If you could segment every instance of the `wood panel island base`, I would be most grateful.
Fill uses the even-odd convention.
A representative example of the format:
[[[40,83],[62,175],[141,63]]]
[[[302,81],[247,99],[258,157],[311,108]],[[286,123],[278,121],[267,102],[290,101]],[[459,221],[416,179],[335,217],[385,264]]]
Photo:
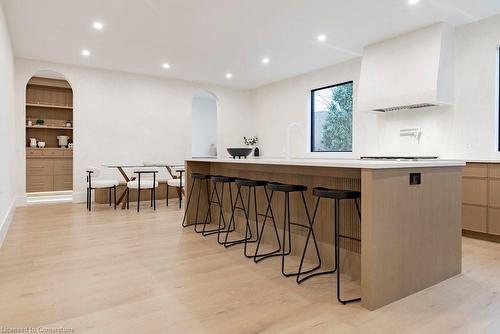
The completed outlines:
[[[310,213],[316,200],[312,194],[312,189],[319,186],[332,188],[361,191],[361,223],[357,217],[354,204],[347,201],[341,207],[342,233],[360,239],[361,243],[348,239],[340,241],[343,257],[340,267],[345,278],[360,279],[360,292],[362,299],[362,306],[371,311],[461,273],[461,180],[464,163],[460,161],[437,160],[433,161],[390,161],[294,159],[290,160],[256,159],[241,160],[223,159],[192,159],[186,161],[187,197],[191,188],[191,173],[195,172],[285,183],[302,184],[307,186],[306,198]],[[325,200],[320,203],[314,227],[325,269],[333,264],[333,203]],[[292,221],[308,222],[300,204],[300,196],[290,195]],[[305,236],[305,231],[293,230],[292,255],[301,255]],[[283,220],[283,199],[276,193],[272,202],[274,214],[280,230]],[[197,190],[187,213],[188,221],[194,222]],[[258,211],[264,214],[266,207],[265,193],[258,193]],[[201,194],[200,211],[206,213],[207,191],[203,188]],[[269,235],[264,235],[264,241],[270,248],[275,240],[268,229]],[[237,224],[240,230],[244,229],[243,214],[237,214]],[[229,217],[230,208],[226,191],[224,213]],[[313,266],[315,259],[312,250],[308,258]],[[212,222],[217,223],[218,212],[213,212]],[[332,274],[332,285],[336,281]],[[234,187],[233,196],[237,193]]]

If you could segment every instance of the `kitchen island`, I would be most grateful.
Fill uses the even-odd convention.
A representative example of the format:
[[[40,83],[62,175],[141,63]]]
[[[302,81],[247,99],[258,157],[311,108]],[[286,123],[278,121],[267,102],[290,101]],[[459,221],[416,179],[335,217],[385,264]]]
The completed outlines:
[[[339,243],[343,253],[341,266],[343,274],[360,281],[362,304],[366,309],[374,310],[461,273],[461,179],[464,162],[451,160],[379,161],[348,159],[296,159],[286,160],[262,159],[191,159],[186,161],[187,197],[191,187],[190,175],[194,172],[305,185],[309,188],[306,198],[311,212],[315,200],[311,189],[318,186],[340,189],[361,191],[361,223],[356,213],[354,203],[343,203],[341,209],[341,232],[351,237]],[[325,199],[320,206],[314,227],[325,268],[333,264],[333,205]],[[299,205],[299,196],[291,195],[292,221],[307,222],[306,217]],[[294,255],[300,255],[305,237],[305,231],[294,231]],[[282,224],[283,200],[276,197],[272,203],[277,224]],[[259,212],[264,213],[266,206],[265,194],[258,193]],[[189,221],[194,221],[196,205],[191,205],[187,213]],[[206,203],[208,194],[203,188],[201,204]],[[272,237],[264,235],[264,242],[274,242]],[[241,230],[243,216],[239,214],[238,219]],[[229,214],[229,203],[226,203],[226,214]],[[311,252],[310,261],[316,260]]]

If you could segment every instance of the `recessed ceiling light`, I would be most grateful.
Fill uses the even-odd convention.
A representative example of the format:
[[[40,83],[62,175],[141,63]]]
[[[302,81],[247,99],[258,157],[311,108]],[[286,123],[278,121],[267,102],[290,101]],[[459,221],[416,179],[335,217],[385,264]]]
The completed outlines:
[[[83,49],[81,52],[82,56],[88,57],[89,55],[90,57],[90,51],[86,49]]]
[[[228,79],[231,79],[233,75],[231,74],[233,73],[226,73],[225,77]]]
[[[162,66],[164,69],[169,69],[170,68],[170,64],[168,63],[163,63]]]
[[[419,0],[408,0],[408,4],[411,5],[415,5],[419,3],[421,1]]]
[[[93,28],[97,30],[102,30],[103,28],[103,24],[100,22],[97,21],[93,22]]]
[[[326,41],[327,37],[325,34],[321,34],[317,36],[317,40],[320,42],[322,42]]]
[[[262,63],[267,64],[270,62],[270,58],[266,57],[265,57],[263,58],[262,59]]]

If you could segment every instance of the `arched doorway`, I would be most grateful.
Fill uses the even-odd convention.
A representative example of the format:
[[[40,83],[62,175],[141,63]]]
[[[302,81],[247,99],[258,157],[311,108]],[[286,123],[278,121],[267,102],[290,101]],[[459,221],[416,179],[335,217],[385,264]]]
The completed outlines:
[[[192,157],[217,157],[217,97],[211,92],[203,90],[195,93],[192,99]]]
[[[33,196],[49,193],[70,193],[73,189],[73,91],[71,86],[63,75],[54,71],[44,70],[36,73],[31,77],[26,86],[26,191],[28,195]]]

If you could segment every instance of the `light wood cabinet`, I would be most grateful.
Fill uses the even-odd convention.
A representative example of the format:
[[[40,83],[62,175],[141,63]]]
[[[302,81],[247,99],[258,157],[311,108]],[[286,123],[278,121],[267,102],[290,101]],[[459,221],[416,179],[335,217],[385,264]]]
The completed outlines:
[[[470,178],[465,178],[464,176],[462,184],[462,199],[463,203],[468,204],[482,205],[486,206],[488,198],[488,179]]]
[[[462,199],[463,203],[462,208],[462,218],[464,235],[500,242],[500,163],[467,163],[463,175]]]
[[[61,191],[72,190],[73,186],[73,170],[72,149],[34,149],[28,148],[26,151],[26,189],[27,193],[40,192]]]
[[[471,205],[463,204],[462,209],[462,219],[463,229],[480,232],[487,232],[487,208],[485,207]]]
[[[26,145],[30,145],[30,138],[45,142],[45,148],[36,148],[26,147],[26,189],[27,193],[38,192],[45,192],[69,190],[73,188],[72,180],[73,170],[72,158],[73,154],[72,149],[58,147],[58,141],[57,137],[61,135],[69,137],[69,142],[73,141],[73,95],[71,87],[67,81],[47,78],[32,77],[26,87]],[[72,124],[67,125],[68,121]]]

